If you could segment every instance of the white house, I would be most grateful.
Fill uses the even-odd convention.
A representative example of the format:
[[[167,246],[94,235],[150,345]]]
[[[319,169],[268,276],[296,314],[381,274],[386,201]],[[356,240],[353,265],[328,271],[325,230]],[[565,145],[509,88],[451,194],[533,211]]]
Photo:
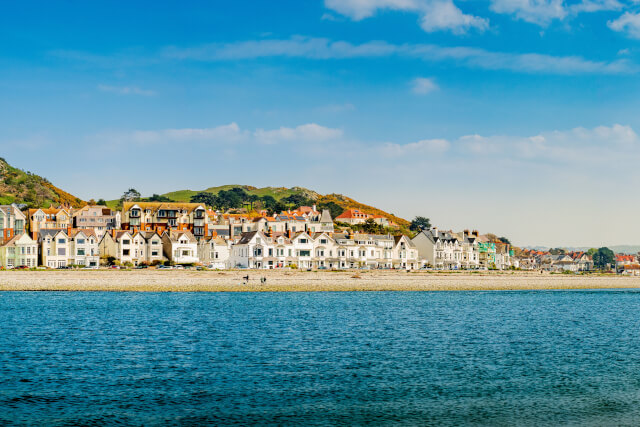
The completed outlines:
[[[227,269],[230,265],[231,243],[228,241],[220,237],[206,237],[199,240],[198,245],[198,252],[199,262],[214,269]]]
[[[99,266],[99,262],[100,258],[99,253],[99,244],[98,239],[93,229],[86,230],[74,229],[70,229],[68,232],[69,246],[69,255],[68,253],[69,264],[95,267]]]
[[[199,262],[198,253],[198,242],[192,233],[186,230],[170,230],[165,232],[162,236],[164,256],[168,259],[177,264],[191,264]]]
[[[69,263],[69,255],[71,252],[71,244],[68,235],[64,230],[48,229],[41,229],[38,234],[38,241],[40,249],[40,261],[41,265],[52,268],[66,267]]]

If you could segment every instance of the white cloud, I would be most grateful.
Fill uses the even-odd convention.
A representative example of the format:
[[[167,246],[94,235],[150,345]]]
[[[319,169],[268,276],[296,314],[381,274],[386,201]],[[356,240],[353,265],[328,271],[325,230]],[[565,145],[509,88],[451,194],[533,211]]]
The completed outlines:
[[[355,111],[356,109],[355,105],[348,103],[342,104],[332,104],[323,106],[316,109],[318,111],[324,113],[330,113],[335,114],[347,112]]]
[[[156,95],[156,91],[142,89],[138,87],[134,86],[112,86],[100,84],[98,86],[98,90],[105,92],[115,93],[121,95],[131,95],[152,96]]]
[[[596,163],[604,161],[612,156],[618,156],[623,152],[628,152],[637,157],[640,146],[640,139],[634,130],[628,126],[617,124],[609,127],[601,126],[590,129],[580,127],[565,131],[551,131],[528,137],[518,136],[505,136],[499,135],[486,137],[478,135],[469,135],[460,137],[453,145],[457,147],[459,154],[468,153],[473,155],[490,156],[495,159],[504,158],[515,160],[543,160],[566,163],[576,163],[583,162]]]
[[[393,157],[405,157],[417,162],[430,159],[419,155],[446,153],[449,159],[482,158],[489,159],[497,164],[501,162],[524,162],[576,164],[597,164],[611,159],[624,153],[626,157],[640,158],[640,138],[631,127],[616,124],[612,126],[601,126],[590,129],[581,127],[562,131],[557,130],[530,136],[516,136],[502,135],[484,136],[476,134],[465,135],[451,141],[444,139],[427,139],[406,144],[386,143],[378,146],[383,154]]]
[[[471,15],[465,14],[449,0],[445,1],[435,1],[421,19],[421,28],[427,32],[433,32],[443,30],[450,30],[455,34],[462,34],[473,28],[482,31],[486,30],[489,26],[488,20]]]
[[[483,31],[489,27],[486,19],[463,13],[451,0],[325,0],[325,6],[338,13],[357,21],[373,16],[379,10],[390,10],[414,12],[420,14],[420,25],[426,32],[443,31],[449,30],[456,34],[464,33],[471,29]]]
[[[617,0],[584,0],[580,3],[574,4],[568,7],[570,11],[575,14],[585,12],[589,13],[603,11],[614,11],[622,9],[625,6]]]
[[[173,143],[187,143],[192,142],[222,144],[233,144],[247,139],[248,133],[244,131],[235,123],[209,128],[187,128],[152,130],[137,130],[125,133],[110,133],[97,135],[101,139],[123,144],[151,145]]]
[[[608,27],[615,31],[620,32],[626,33],[630,38],[640,39],[640,14],[636,13],[625,12],[622,16],[614,20],[607,22]]]
[[[556,56],[533,53],[515,53],[495,52],[469,47],[449,47],[430,44],[411,44],[396,45],[381,41],[372,41],[361,44],[354,44],[344,41],[333,41],[322,38],[313,38],[297,36],[287,40],[259,40],[220,44],[211,44],[198,47],[184,48],[172,47],[165,49],[164,54],[167,58],[179,60],[220,61],[274,57],[306,58],[315,60],[359,58],[370,58],[396,56],[419,59],[431,62],[441,62],[450,61],[466,67],[493,70],[505,70],[529,73],[570,74],[612,74],[637,72],[637,68],[624,59],[611,62],[593,61],[577,56]]]
[[[532,23],[544,26],[548,25],[552,20],[557,19],[562,20],[567,16],[567,12],[563,4],[563,0],[491,0],[491,10],[497,13],[508,14],[513,14],[519,19]]]
[[[440,88],[438,86],[432,78],[417,78],[412,81],[412,93],[420,95],[425,95],[430,93]]]
[[[450,142],[445,139],[428,139],[406,144],[386,143],[381,148],[384,154],[397,157],[406,155],[413,156],[442,153],[447,151],[450,146]]]
[[[580,13],[590,13],[604,11],[614,11],[622,9],[625,6],[617,0],[584,0],[578,3],[568,5],[562,0],[491,0],[490,10],[498,13],[514,15],[518,19],[531,23],[545,27],[549,25],[553,20],[562,20],[571,15],[576,15]]]
[[[329,128],[313,123],[299,126],[295,128],[282,127],[278,129],[270,130],[259,129],[255,131],[253,135],[256,141],[263,144],[275,144],[283,142],[296,142],[300,143],[319,142],[340,139],[343,135],[343,130]]]

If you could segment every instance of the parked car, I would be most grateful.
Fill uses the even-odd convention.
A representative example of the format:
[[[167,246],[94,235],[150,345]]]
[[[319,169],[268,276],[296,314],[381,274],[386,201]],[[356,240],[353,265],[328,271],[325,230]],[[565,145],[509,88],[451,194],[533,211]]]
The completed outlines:
[[[145,269],[149,267],[145,264],[142,264],[135,267],[137,269]]]

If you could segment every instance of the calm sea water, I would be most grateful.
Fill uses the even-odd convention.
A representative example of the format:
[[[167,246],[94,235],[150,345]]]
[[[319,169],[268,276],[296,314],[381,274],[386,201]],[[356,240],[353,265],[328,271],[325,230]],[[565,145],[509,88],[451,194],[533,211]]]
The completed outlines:
[[[0,424],[259,424],[338,425],[352,424],[523,425],[639,425],[640,417],[640,293],[629,291],[528,292],[348,293],[46,293],[0,292]]]

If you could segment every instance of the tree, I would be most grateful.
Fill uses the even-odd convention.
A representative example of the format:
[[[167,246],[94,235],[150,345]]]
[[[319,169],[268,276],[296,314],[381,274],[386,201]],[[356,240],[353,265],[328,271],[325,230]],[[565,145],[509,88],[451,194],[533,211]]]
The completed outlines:
[[[599,269],[604,269],[615,262],[615,255],[613,251],[606,247],[602,247],[597,250],[593,256],[594,266]]]
[[[281,201],[286,204],[290,205],[294,208],[297,208],[301,206],[304,206],[313,204],[313,201],[309,199],[301,194],[293,194],[281,200]]]
[[[217,207],[218,201],[216,195],[206,192],[201,192],[189,198],[191,203],[198,203],[203,204],[207,206]]]
[[[220,208],[224,210],[241,208],[246,197],[246,193],[243,189],[239,188],[235,188],[230,190],[224,190],[220,191],[217,195],[217,203]]]
[[[269,195],[265,195],[260,198],[263,208],[272,213],[275,211],[275,207],[277,202],[275,198],[274,197]]]
[[[105,200],[101,198],[97,201],[96,205],[97,204],[98,205],[105,206],[107,205]]]
[[[369,218],[362,224],[361,228],[363,232],[370,234],[380,234],[384,233],[384,227],[381,225],[375,222],[375,220],[371,218]]]
[[[90,205],[96,205],[96,202],[93,198],[89,200],[88,203]]]
[[[411,231],[418,232],[431,228],[430,219],[425,217],[419,216],[417,216],[412,220],[409,228]]]
[[[323,210],[327,209],[330,213],[332,218],[336,218],[344,212],[344,210],[341,206],[336,203],[332,201],[330,202],[324,202],[317,205],[318,209],[322,211]]]
[[[549,251],[551,255],[564,255],[566,252],[566,250],[562,248],[553,248],[549,250]]]
[[[159,195],[154,193],[151,197],[148,198],[148,201],[153,202],[173,202],[173,200],[165,196]]]
[[[597,253],[598,249],[594,248],[590,248],[586,253],[588,255],[592,257]]]
[[[141,195],[136,189],[132,188],[131,188],[125,192],[120,199],[121,202],[135,202],[140,200],[141,196]]]
[[[511,243],[509,239],[505,237],[499,237],[498,240],[503,243],[506,244],[511,245]]]

